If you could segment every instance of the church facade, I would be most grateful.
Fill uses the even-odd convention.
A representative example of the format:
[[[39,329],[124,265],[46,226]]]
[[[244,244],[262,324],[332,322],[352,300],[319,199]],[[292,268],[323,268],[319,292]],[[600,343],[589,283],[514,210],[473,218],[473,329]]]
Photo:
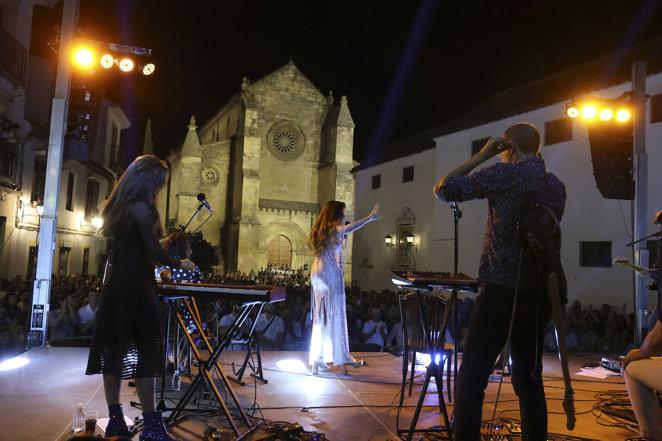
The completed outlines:
[[[205,239],[217,247],[222,258],[220,270],[249,272],[271,265],[285,265],[296,269],[310,263],[312,258],[307,246],[308,235],[320,208],[329,200],[340,200],[346,203],[348,220],[354,217],[353,137],[354,125],[345,96],[336,102],[331,93],[325,97],[300,70],[291,62],[253,84],[244,77],[240,92],[229,100],[209,121],[199,128],[192,116],[182,148],[168,157],[172,175],[160,203],[165,219],[174,219],[177,225],[186,223],[199,204],[196,195],[201,192],[205,194],[214,211],[206,222],[208,212],[202,212],[191,225],[189,232],[200,227]],[[351,279],[351,251],[347,251],[346,266],[346,279]],[[351,250],[351,241],[346,248]]]

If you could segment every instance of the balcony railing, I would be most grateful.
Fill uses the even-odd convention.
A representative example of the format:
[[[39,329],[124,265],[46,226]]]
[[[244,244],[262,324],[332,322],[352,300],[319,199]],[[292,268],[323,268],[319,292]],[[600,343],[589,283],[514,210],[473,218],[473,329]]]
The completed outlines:
[[[0,27],[0,69],[7,74],[16,82],[21,86],[25,86],[27,77],[28,51],[5,29]]]

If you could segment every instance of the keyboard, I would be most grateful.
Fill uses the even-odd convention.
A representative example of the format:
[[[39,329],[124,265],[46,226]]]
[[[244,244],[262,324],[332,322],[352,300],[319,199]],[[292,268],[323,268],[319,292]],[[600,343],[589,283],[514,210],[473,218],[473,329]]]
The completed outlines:
[[[468,292],[477,292],[480,285],[476,279],[463,273],[453,274],[449,272],[419,271],[396,271],[391,272],[392,282],[399,287],[405,288],[406,287],[424,289],[440,288],[450,290],[456,290]]]
[[[284,301],[286,298],[286,288],[267,285],[226,285],[183,283],[161,283],[157,285],[157,292],[160,297],[168,299],[191,297],[199,297],[237,301],[274,302]]]

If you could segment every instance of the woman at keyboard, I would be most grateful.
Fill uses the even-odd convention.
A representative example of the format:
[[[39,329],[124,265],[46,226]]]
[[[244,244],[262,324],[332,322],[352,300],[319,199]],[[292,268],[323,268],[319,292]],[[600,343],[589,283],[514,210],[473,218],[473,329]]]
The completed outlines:
[[[154,267],[157,262],[176,268],[192,271],[197,267],[188,259],[173,259],[165,251],[170,239],[158,240],[163,235],[156,203],[156,196],[166,181],[169,172],[166,164],[154,156],[146,155],[135,159],[119,180],[106,202],[102,211],[104,235],[110,239],[112,245],[106,269],[101,303],[97,312],[96,321],[86,374],[103,374],[104,391],[109,410],[110,419],[105,432],[106,437],[115,436],[131,437],[124,418],[120,401],[121,380],[134,378],[145,421],[139,441],[175,441],[167,432],[163,423],[161,413],[155,410],[155,377],[164,375],[164,358],[154,277]]]
[[[343,367],[343,371],[347,373],[346,365],[360,366],[363,362],[352,358],[349,350],[344,278],[343,246],[347,235],[378,219],[378,205],[376,205],[368,216],[355,222],[345,224],[345,203],[337,201],[328,201],[318,216],[311,231],[309,244],[314,256],[311,271],[311,298],[312,332],[309,359],[314,374],[328,370],[327,363]]]

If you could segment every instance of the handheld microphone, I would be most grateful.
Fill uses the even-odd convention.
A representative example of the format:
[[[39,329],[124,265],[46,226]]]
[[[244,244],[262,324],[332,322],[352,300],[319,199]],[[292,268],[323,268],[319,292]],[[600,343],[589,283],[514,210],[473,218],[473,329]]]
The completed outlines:
[[[199,193],[197,196],[198,201],[206,208],[211,212],[213,212],[213,211],[210,204],[209,203],[206,199],[206,197],[204,193]]]

